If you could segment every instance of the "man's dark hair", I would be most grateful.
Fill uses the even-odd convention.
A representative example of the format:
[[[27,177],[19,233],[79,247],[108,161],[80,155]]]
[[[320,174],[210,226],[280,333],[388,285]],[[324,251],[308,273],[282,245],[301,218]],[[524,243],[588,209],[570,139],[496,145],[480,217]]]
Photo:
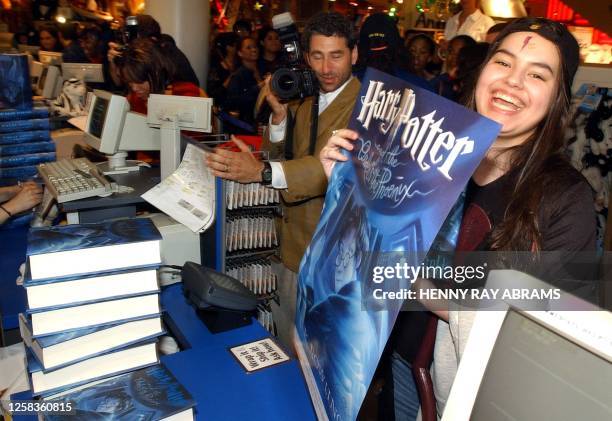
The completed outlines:
[[[63,24],[58,25],[59,31],[63,39],[68,40],[76,41],[78,38],[77,25],[74,23],[65,23]]]
[[[348,48],[351,49],[356,45],[356,35],[352,23],[344,16],[336,12],[329,13],[321,12],[311,18],[307,23],[303,33],[302,40],[305,51],[310,51],[310,42],[313,35],[322,35],[328,37],[335,36],[345,38]]]
[[[241,20],[237,20],[234,24],[232,28],[233,32],[237,33],[240,29],[244,30],[250,34],[252,30],[252,26],[251,21],[242,19]]]
[[[159,23],[150,15],[141,14],[143,15],[137,15],[137,21],[138,25],[137,36],[140,38],[154,38],[158,40],[161,34],[161,28]]]

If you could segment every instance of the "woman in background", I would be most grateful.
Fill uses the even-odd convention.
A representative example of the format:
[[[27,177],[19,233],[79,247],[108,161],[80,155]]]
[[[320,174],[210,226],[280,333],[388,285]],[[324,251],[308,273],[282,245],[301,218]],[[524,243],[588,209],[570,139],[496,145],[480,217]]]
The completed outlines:
[[[419,77],[428,81],[432,79],[436,75],[428,70],[428,67],[433,60],[436,49],[436,45],[432,38],[423,34],[418,34],[411,38],[407,45],[410,58],[408,68],[411,73]]]
[[[62,46],[59,39],[58,30],[56,26],[48,24],[41,27],[39,31],[39,43],[41,51],[60,52],[62,51]]]
[[[191,82],[178,80],[176,76],[176,67],[170,59],[151,38],[138,38],[130,43],[121,56],[115,58],[115,64],[122,82],[130,88],[127,97],[131,111],[147,114],[148,99],[150,94],[162,94],[197,97],[206,95],[198,86]],[[155,163],[159,162],[159,152],[148,152],[140,151],[136,153],[136,158],[143,161]]]
[[[145,114],[147,113],[147,102],[150,94],[165,94],[185,96],[201,96],[200,87],[190,82],[176,80],[174,65],[162,51],[156,43],[147,38],[138,38],[129,44],[121,56],[115,59],[119,74],[122,80],[130,89],[127,97],[131,110]]]
[[[235,33],[231,32],[218,34],[213,43],[213,47],[211,57],[211,64],[208,76],[208,81],[207,88],[210,95],[215,100],[215,106],[224,107],[228,86],[232,75],[236,68],[236,45],[239,38]]]
[[[257,63],[259,52],[256,40],[250,37],[245,37],[240,39],[237,50],[237,54],[241,64],[231,77],[228,85],[226,102],[225,107],[227,111],[237,113],[239,119],[252,127],[252,132],[256,132],[254,111],[255,106],[262,82],[262,78],[257,67]],[[247,133],[250,131],[242,128],[239,132]]]
[[[279,56],[281,45],[279,34],[271,27],[265,26],[259,30],[259,44],[261,51],[261,53],[257,63],[258,70],[261,76],[265,78],[266,75],[273,73],[280,66]]]
[[[430,82],[435,92],[451,100],[456,101],[458,97],[455,87],[455,82],[457,78],[458,59],[464,47],[470,46],[476,43],[472,38],[466,35],[459,35],[452,39],[449,44],[447,57],[445,63],[445,72],[434,78]]]

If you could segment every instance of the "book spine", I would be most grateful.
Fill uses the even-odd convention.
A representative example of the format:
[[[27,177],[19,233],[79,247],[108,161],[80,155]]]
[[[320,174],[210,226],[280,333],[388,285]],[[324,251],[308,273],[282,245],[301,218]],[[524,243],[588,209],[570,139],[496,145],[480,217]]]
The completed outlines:
[[[29,131],[24,131],[9,133],[0,134],[0,145],[18,144],[22,143],[43,142],[48,142],[52,140],[50,134],[48,130],[27,130]]]
[[[0,111],[0,122],[19,120],[33,119],[48,118],[49,114],[48,109],[44,107],[38,107],[28,110],[12,110]]]
[[[33,177],[37,174],[37,169],[36,165],[30,165],[28,166],[23,166],[8,168],[0,168],[0,179],[9,179],[26,180]]]
[[[38,358],[38,356],[34,350],[32,350],[34,356],[43,367],[41,371],[45,374],[89,359],[108,354],[118,352],[125,349],[142,344],[150,343],[152,341],[157,341],[159,336],[166,334],[166,330],[162,330],[154,334],[128,341],[120,345],[105,349],[88,355],[84,355],[72,360],[55,366],[45,367],[44,363]]]
[[[44,307],[39,307],[32,309],[28,307],[25,311],[28,314],[42,313],[47,311],[58,310],[78,306],[98,303],[118,300],[121,299],[132,298],[144,295],[156,294],[160,292],[159,289],[154,289],[152,290],[135,292],[131,294],[125,294],[112,296],[101,298],[97,298],[89,300],[76,301],[64,304],[58,305],[48,305]]]
[[[0,167],[4,168],[11,167],[17,167],[22,166],[35,165],[40,163],[54,161],[56,160],[56,156],[55,152],[50,152],[46,153],[39,153],[22,155],[10,156],[5,157],[0,155]]]
[[[19,120],[0,122],[0,133],[9,133],[28,130],[50,130],[50,119],[30,119],[28,120]]]
[[[34,143],[26,143],[0,146],[0,157],[18,155],[23,154],[27,154],[47,152],[55,152],[55,142],[36,142]]]

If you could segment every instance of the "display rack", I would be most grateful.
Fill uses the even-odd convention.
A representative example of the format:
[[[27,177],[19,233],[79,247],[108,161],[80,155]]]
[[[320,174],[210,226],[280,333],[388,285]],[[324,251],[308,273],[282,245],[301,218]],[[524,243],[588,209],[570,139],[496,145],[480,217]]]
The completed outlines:
[[[261,300],[259,311],[259,320],[272,334],[274,331],[269,304],[271,300],[277,299],[276,290],[276,278],[271,269],[270,257],[279,255],[278,240],[276,236],[274,218],[279,213],[278,192],[258,183],[243,185],[266,190],[270,196],[276,195],[276,199],[265,203],[254,204],[245,199],[242,205],[236,207],[229,204],[228,196],[231,192],[232,187],[239,184],[217,178],[215,182],[216,208],[216,216],[215,223],[206,232],[201,235],[202,264],[223,273],[233,276],[254,292]],[[236,221],[245,221],[247,220],[259,220],[260,226],[254,223],[239,230],[245,238],[252,237],[237,248],[230,239],[232,224],[236,225]],[[272,238],[264,239],[263,231],[272,234]],[[268,230],[264,230],[261,225],[261,221],[266,221]]]

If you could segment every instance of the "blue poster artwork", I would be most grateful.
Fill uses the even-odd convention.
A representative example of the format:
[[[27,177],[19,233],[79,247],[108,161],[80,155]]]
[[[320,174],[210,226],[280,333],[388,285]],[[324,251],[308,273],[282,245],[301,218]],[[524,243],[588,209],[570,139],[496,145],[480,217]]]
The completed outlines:
[[[301,262],[298,284],[295,345],[319,419],[348,420],[356,418],[403,300],[380,300],[382,292],[397,289],[395,285],[373,281],[377,269],[391,267],[400,261],[416,268],[420,265],[449,212],[501,128],[498,124],[443,98],[373,69],[368,68],[348,127],[360,134],[348,162],[336,164],[328,186],[323,211],[312,241]]]

